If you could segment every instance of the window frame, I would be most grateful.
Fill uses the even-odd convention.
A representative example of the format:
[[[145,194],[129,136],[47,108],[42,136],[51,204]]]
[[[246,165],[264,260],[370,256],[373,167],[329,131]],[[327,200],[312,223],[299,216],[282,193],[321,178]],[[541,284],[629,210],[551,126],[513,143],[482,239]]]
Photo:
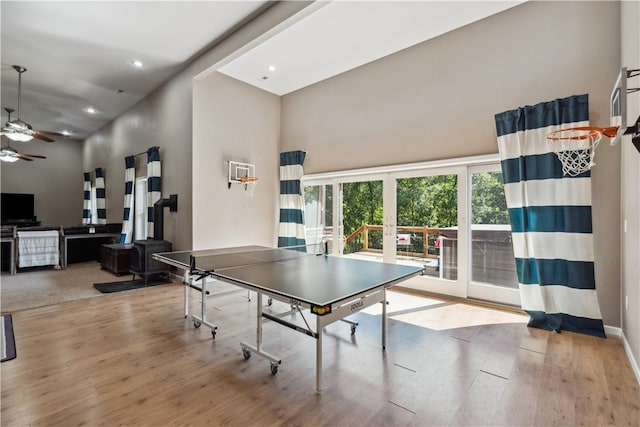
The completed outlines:
[[[342,183],[383,180],[383,226],[385,230],[383,237],[383,262],[396,263],[397,206],[396,187],[398,179],[450,174],[458,175],[458,278],[454,281],[428,276],[420,276],[403,283],[403,286],[459,297],[484,299],[516,306],[520,304],[518,291],[490,284],[471,281],[471,240],[470,236],[471,224],[471,177],[473,173],[501,171],[498,153],[487,155],[466,157],[434,161],[338,171],[304,175],[302,179],[303,185],[333,185],[333,240],[339,242],[343,240]],[[342,245],[332,245],[332,255],[342,255]]]

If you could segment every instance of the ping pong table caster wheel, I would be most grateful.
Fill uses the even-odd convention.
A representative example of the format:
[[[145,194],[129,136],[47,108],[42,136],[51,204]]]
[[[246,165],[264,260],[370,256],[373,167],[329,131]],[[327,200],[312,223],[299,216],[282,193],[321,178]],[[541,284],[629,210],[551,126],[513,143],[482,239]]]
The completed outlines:
[[[249,350],[245,349],[242,349],[243,354],[243,358],[246,360],[250,359],[252,354]]]
[[[351,325],[351,335],[354,335],[356,331],[356,325]]]
[[[217,332],[217,330],[212,330],[211,332],[212,336],[212,340],[213,339],[215,340]]]
[[[194,326],[196,329],[200,327],[201,326],[201,322],[196,320],[195,319],[193,323],[194,325]]]
[[[272,298],[268,298],[267,302],[268,306],[272,306],[273,302],[273,299]]]
[[[270,368],[272,375],[276,375],[278,371],[278,365],[272,363],[270,367]]]

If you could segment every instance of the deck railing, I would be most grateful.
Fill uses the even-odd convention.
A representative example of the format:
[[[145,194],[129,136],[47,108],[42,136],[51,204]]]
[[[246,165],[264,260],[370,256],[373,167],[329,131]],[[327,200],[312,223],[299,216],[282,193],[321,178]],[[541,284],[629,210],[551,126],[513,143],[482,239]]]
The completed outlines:
[[[429,258],[437,259],[437,248],[435,248],[435,242],[439,235],[441,229],[437,228],[415,226],[396,226],[397,235],[408,234],[411,236],[409,242],[403,242],[397,246],[397,254],[410,257]],[[358,251],[363,252],[381,252],[381,236],[378,236],[374,239],[371,238],[370,231],[382,233],[383,229],[383,225],[377,225],[363,224],[348,236],[346,238],[344,242],[345,248],[350,244],[354,244],[361,236],[362,246]]]

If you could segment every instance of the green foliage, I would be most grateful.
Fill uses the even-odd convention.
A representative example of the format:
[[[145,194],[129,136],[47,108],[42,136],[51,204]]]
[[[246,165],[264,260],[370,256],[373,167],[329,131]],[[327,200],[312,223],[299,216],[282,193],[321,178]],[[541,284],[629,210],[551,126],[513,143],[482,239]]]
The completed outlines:
[[[382,186],[382,181],[369,181],[365,182],[343,183],[343,217],[344,235],[347,236],[354,232],[357,228],[364,224],[377,225],[383,225],[383,219]]]
[[[457,195],[458,189],[457,174],[397,179],[397,225],[436,228],[457,227],[458,205]],[[363,224],[376,225],[383,225],[383,181],[366,181],[342,184],[343,198],[343,216],[344,236],[349,236]],[[509,220],[504,193],[502,174],[498,172],[485,172],[472,174],[472,224],[508,224]],[[332,196],[331,185],[326,185],[325,192],[326,224],[332,223]],[[369,248],[382,248],[382,232],[369,231]],[[305,187],[305,198],[307,202],[321,198],[319,186]],[[359,235],[353,243],[354,249],[363,243]],[[418,246],[424,244],[417,241]],[[421,251],[421,247],[413,249]],[[427,244],[434,245],[430,240]]]
[[[477,173],[472,175],[472,224],[509,224],[509,219],[504,192],[504,187],[501,172],[487,172],[485,173]]]
[[[450,227],[457,225],[457,175],[440,175],[436,176],[399,179],[397,183],[397,225],[404,226]]]

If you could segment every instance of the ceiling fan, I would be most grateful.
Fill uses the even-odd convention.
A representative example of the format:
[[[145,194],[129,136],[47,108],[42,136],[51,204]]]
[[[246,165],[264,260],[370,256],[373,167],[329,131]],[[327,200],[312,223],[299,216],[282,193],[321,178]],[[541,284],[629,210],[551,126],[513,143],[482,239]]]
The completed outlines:
[[[45,156],[30,154],[26,154],[20,153],[9,145],[5,147],[0,148],[0,161],[9,162],[16,162],[17,160],[21,160],[32,161],[36,158],[42,159],[46,159]]]
[[[18,72],[18,118],[12,121],[9,115],[15,110],[8,108],[4,108],[9,114],[8,122],[2,127],[1,134],[6,136],[13,141],[22,142],[27,142],[35,138],[47,142],[54,142],[54,140],[45,135],[64,137],[65,135],[59,133],[35,130],[31,125],[21,120],[20,116],[21,108],[21,90],[22,74],[28,70],[26,68],[18,65],[15,65],[11,67]]]

